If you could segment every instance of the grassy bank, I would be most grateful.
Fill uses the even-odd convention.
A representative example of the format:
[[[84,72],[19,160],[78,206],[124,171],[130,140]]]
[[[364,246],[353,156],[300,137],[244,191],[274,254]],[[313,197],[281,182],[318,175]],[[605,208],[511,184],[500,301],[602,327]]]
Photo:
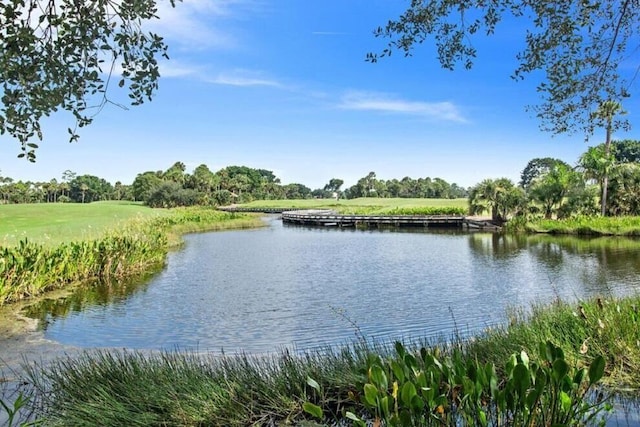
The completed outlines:
[[[618,217],[583,216],[573,218],[557,220],[546,220],[542,219],[529,222],[523,228],[529,232],[559,234],[592,235],[597,235],[640,236],[640,217]]]
[[[64,242],[55,245],[51,243],[38,243],[25,239],[12,246],[0,246],[0,305],[41,294],[48,291],[61,288],[71,283],[96,279],[102,280],[121,279],[139,274],[144,271],[162,265],[167,252],[171,246],[179,243],[180,233],[227,228],[239,228],[256,226],[261,223],[257,217],[241,214],[225,213],[205,208],[192,208],[178,209],[140,216],[127,220],[111,217],[110,207],[104,211],[103,219],[99,222],[103,230],[98,237],[74,240],[69,235]],[[24,226],[25,234],[32,233],[39,228],[36,221],[27,221]],[[112,218],[110,224],[104,217]],[[65,211],[65,215],[70,215],[69,211]]]
[[[64,242],[94,239],[99,237],[108,230],[112,230],[132,219],[144,219],[167,215],[168,210],[152,209],[138,203],[126,202],[115,202],[109,201],[84,204],[72,203],[55,203],[0,205],[0,246],[14,246],[20,241],[26,239],[32,242],[53,246]]]
[[[153,425],[234,426],[264,425],[318,425],[311,422],[330,423],[336,419],[365,417],[392,419],[394,412],[410,419],[394,425],[546,425],[583,423],[603,404],[583,398],[594,379],[604,373],[603,382],[614,389],[635,392],[640,386],[640,317],[638,313],[640,296],[618,299],[596,299],[575,304],[556,303],[546,306],[534,306],[530,313],[513,313],[511,321],[503,327],[490,330],[472,340],[399,346],[394,344],[370,345],[361,342],[348,347],[329,349],[297,356],[287,352],[265,357],[236,356],[212,357],[186,353],[92,352],[77,358],[65,358],[44,369],[33,368],[33,403],[40,402],[48,425],[108,426],[125,425],[149,426]]]
[[[394,198],[359,198],[355,199],[342,199],[337,201],[332,199],[277,200],[256,201],[237,206],[243,208],[283,208],[306,209],[331,209],[343,214],[366,215],[437,215],[441,214],[464,215],[468,212],[467,199],[454,199]]]

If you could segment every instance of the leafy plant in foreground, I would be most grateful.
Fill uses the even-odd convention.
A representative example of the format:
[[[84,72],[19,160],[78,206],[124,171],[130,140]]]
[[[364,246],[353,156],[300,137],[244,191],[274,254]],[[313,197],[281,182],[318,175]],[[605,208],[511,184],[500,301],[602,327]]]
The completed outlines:
[[[361,393],[352,395],[355,408],[362,408],[375,425],[404,427],[438,425],[515,426],[583,425],[603,421],[602,413],[612,409],[608,403],[604,403],[601,394],[595,394],[594,386],[603,376],[605,365],[604,358],[600,356],[595,358],[589,368],[573,368],[566,362],[563,351],[549,341],[540,346],[540,363],[531,362],[526,352],[512,355],[507,362],[503,375],[499,377],[495,365],[488,363],[483,365],[475,360],[464,358],[459,350],[454,350],[451,356],[440,360],[438,351],[430,352],[423,347],[417,355],[409,352],[397,341],[394,355],[384,358],[373,354],[368,361],[366,381],[360,388]],[[303,409],[315,418],[323,418],[322,407],[305,402]],[[366,426],[365,419],[348,410],[344,415],[357,426]]]

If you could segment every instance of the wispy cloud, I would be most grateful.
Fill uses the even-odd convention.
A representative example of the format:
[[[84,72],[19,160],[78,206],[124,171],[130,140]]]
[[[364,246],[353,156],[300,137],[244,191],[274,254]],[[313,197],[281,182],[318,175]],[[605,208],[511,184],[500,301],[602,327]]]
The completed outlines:
[[[174,59],[161,61],[159,65],[160,71],[160,75],[163,77],[177,77],[194,76],[198,76],[201,72],[201,67],[196,66]]]
[[[339,36],[348,35],[350,34],[346,32],[326,31],[314,31],[310,34],[314,35],[325,36]]]
[[[458,122],[466,122],[466,120],[456,105],[448,101],[438,102],[422,102],[400,99],[391,95],[372,92],[352,91],[347,93],[343,96],[339,107],[344,109],[353,110],[373,111],[421,116],[431,119]]]
[[[208,78],[204,80],[214,84],[245,87],[252,86],[269,86],[282,88],[283,86],[281,83],[273,79],[266,77],[260,72],[248,70],[235,70],[231,72],[223,72],[218,74],[213,78]]]
[[[173,46],[178,45],[181,49],[196,50],[215,48],[231,49],[240,44],[231,31],[225,28],[225,22],[234,19],[237,15],[248,9],[248,5],[252,4],[256,0],[185,0],[176,3],[175,7],[171,7],[169,2],[158,2],[158,15],[160,19],[151,20],[146,25],[150,30],[156,32],[170,41]]]

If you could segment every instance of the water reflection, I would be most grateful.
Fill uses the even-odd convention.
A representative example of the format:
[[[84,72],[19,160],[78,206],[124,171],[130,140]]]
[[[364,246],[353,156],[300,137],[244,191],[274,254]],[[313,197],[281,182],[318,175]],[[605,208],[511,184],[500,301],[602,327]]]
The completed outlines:
[[[578,287],[574,296],[599,294],[606,295],[613,295],[635,290],[640,284],[640,240],[626,237],[596,237],[537,235],[511,235],[478,233],[470,235],[469,242],[474,252],[497,260],[516,257],[520,254],[526,253],[535,259],[535,263],[544,266],[550,281]]]
[[[133,292],[144,292],[151,280],[157,272],[151,272],[126,281],[92,282],[87,282],[79,285],[70,293],[54,298],[42,298],[33,304],[27,304],[22,311],[29,317],[40,320],[40,327],[42,328],[53,319],[65,317],[73,313],[78,313],[95,306],[101,306],[126,300]]]
[[[467,335],[503,320],[506,307],[526,306],[533,301],[546,302],[557,297],[572,299],[595,295],[618,295],[636,292],[640,285],[640,241],[621,237],[588,239],[570,237],[507,235],[477,232],[418,230],[395,232],[387,230],[323,229],[285,226],[274,220],[270,228],[189,235],[184,249],[169,256],[166,269],[146,281],[82,289],[63,300],[47,301],[29,309],[29,315],[41,319],[46,338],[81,347],[190,348],[265,353],[284,346],[304,349],[353,340],[357,328],[366,336],[383,339],[449,336],[456,330]]]

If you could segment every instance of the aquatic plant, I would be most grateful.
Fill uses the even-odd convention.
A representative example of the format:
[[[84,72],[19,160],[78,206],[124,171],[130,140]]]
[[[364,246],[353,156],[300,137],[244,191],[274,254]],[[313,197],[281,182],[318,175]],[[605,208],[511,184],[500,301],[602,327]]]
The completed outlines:
[[[404,427],[425,426],[494,426],[509,425],[514,426],[585,425],[604,420],[603,416],[610,408],[599,394],[593,401],[587,398],[604,373],[604,357],[596,357],[589,368],[572,368],[565,360],[563,351],[550,342],[540,344],[540,363],[531,362],[526,352],[510,355],[503,376],[499,376],[494,365],[490,363],[482,364],[476,359],[466,357],[456,348],[451,355],[440,358],[439,352],[422,348],[416,353],[407,350],[403,344],[396,342],[394,355],[388,357],[372,356],[367,360],[366,382],[357,388],[359,393],[351,395],[352,400],[363,405],[365,409],[359,408],[363,416],[350,411],[345,412],[345,417],[353,421],[354,426],[366,427],[365,419],[373,420],[373,425]],[[323,407],[305,401],[304,410],[315,418],[324,419]],[[308,378],[308,383],[318,390],[320,385]]]

